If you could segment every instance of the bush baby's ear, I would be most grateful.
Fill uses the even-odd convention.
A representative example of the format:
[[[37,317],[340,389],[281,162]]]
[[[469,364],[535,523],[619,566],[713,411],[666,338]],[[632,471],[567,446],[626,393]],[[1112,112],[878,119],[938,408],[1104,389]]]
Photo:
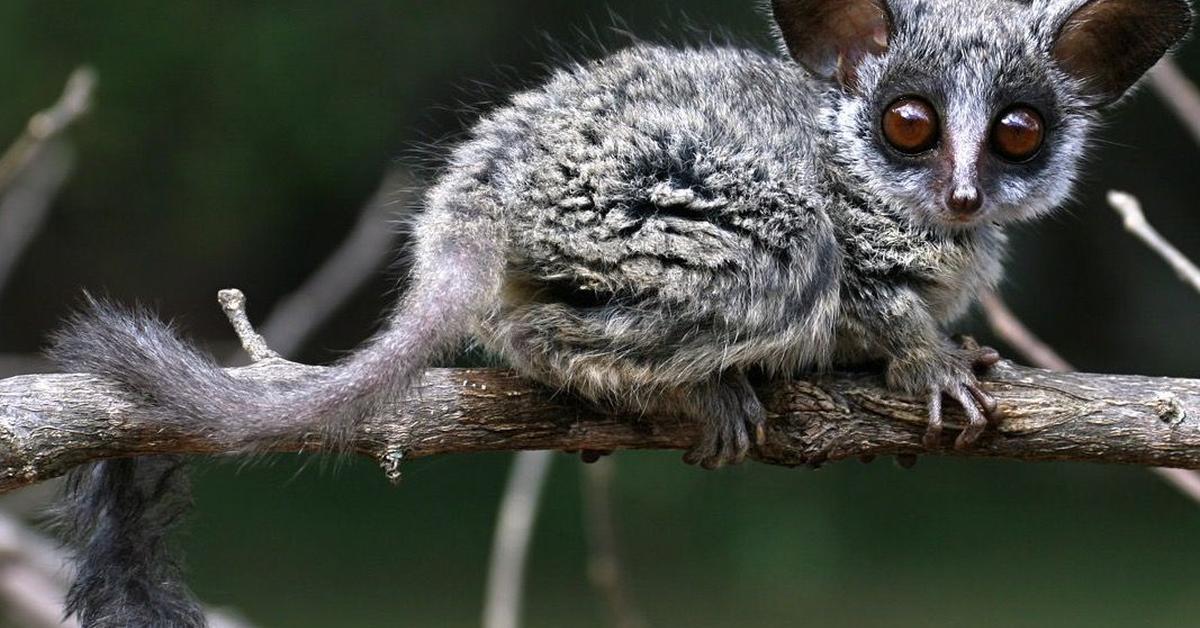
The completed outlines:
[[[886,52],[891,34],[891,16],[885,0],[772,0],[771,8],[781,39],[794,59],[816,76],[829,80],[834,80],[850,91],[856,88],[858,67],[864,58]]]
[[[1060,69],[1081,82],[1084,98],[1094,106],[1103,106],[1117,101],[1173,46],[1187,34],[1192,24],[1192,12],[1187,0],[1074,0],[1064,13],[1066,17],[1057,23],[1051,54]]]

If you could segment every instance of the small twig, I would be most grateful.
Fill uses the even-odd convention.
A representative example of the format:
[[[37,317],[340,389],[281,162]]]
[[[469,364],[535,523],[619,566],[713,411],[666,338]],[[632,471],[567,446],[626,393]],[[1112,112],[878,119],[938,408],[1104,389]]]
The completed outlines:
[[[256,332],[249,320],[245,309],[246,301],[244,294],[239,289],[225,289],[218,292],[219,302],[241,343],[243,348],[254,362],[259,362],[265,360],[279,358],[279,354],[270,348],[263,337]]]
[[[498,516],[488,574],[482,628],[518,628],[520,621],[526,559],[539,504],[539,497],[551,466],[553,453],[546,451],[524,452],[515,459]]]
[[[1113,190],[1108,192],[1107,199],[1109,204],[1122,216],[1126,230],[1137,237],[1170,265],[1182,280],[1189,284],[1195,290],[1200,292],[1200,269],[1159,233],[1146,219],[1139,200],[1129,193]]]
[[[87,67],[80,67],[71,74],[59,100],[49,108],[32,116],[26,126],[25,131],[0,158],[0,194],[5,193],[9,187],[39,155],[49,141],[60,134],[90,110],[97,79],[95,72]]]
[[[397,230],[389,223],[395,212],[396,205],[404,202],[405,195],[412,182],[406,172],[395,170],[386,175],[375,193],[364,207],[354,227],[342,243],[298,289],[279,302],[261,327],[262,334],[276,351],[285,356],[292,355],[312,332],[326,321],[388,258],[393,251]]]
[[[589,579],[606,601],[613,618],[613,625],[619,628],[640,628],[646,625],[625,583],[612,502],[612,482],[615,464],[611,458],[602,458],[592,464],[585,465],[582,479],[585,511],[585,529],[587,533],[589,552]]]
[[[1185,75],[1174,60],[1165,56],[1153,69],[1149,75],[1150,83],[1158,94],[1179,119],[1191,132],[1196,142],[1200,144],[1200,90]]]
[[[1191,133],[1194,140],[1200,144],[1200,91],[1171,57],[1165,57],[1153,68],[1149,76],[1151,85],[1180,121]],[[1167,260],[1186,282],[1200,290],[1196,267],[1156,232],[1146,221],[1136,198],[1130,195],[1110,191],[1107,201],[1125,217],[1126,227]],[[1200,476],[1191,471],[1170,469],[1156,469],[1158,473],[1180,490],[1200,502]],[[1134,231],[1139,225],[1143,232]],[[1132,218],[1133,227],[1129,226]]]

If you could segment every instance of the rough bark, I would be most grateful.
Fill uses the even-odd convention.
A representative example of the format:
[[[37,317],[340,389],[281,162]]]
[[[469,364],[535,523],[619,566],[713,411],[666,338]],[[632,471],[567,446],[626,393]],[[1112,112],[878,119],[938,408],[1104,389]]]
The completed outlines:
[[[758,390],[770,412],[767,443],[753,455],[760,462],[791,466],[867,456],[920,453],[1011,458],[1025,460],[1069,460],[1200,469],[1200,380],[1053,372],[1001,364],[985,381],[1007,414],[976,447],[968,451],[953,451],[950,429],[940,450],[929,452],[919,444],[925,420],[922,403],[887,392],[876,374],[836,374],[762,385]],[[697,435],[694,424],[674,418],[611,416],[500,369],[431,369],[404,404],[364,421],[353,444],[356,452],[374,457],[390,475],[398,476],[401,460],[440,454],[508,450],[555,449],[567,450],[686,449]],[[0,491],[10,490],[63,474],[74,466],[93,459],[157,453],[212,454],[237,452],[219,433],[187,433],[170,424],[149,424],[130,411],[141,400],[110,382],[83,374],[42,374],[0,379]],[[233,371],[238,377],[287,381],[315,368],[271,358]],[[307,434],[270,446],[275,451],[312,451],[321,448],[321,434]]]

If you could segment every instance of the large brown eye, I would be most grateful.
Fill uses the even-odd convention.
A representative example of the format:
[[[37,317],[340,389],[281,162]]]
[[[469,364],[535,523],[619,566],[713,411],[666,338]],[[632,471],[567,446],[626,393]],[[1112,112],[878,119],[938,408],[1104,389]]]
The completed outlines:
[[[883,116],[882,127],[883,133],[888,143],[901,152],[909,154],[917,154],[933,148],[937,143],[939,135],[939,122],[937,113],[927,101],[916,97],[903,97],[889,105]]]
[[[994,151],[1006,160],[1019,163],[1030,160],[1039,152],[1044,140],[1044,124],[1041,115],[1035,110],[1027,106],[1017,105],[1003,112],[995,123],[991,133],[991,143]]]

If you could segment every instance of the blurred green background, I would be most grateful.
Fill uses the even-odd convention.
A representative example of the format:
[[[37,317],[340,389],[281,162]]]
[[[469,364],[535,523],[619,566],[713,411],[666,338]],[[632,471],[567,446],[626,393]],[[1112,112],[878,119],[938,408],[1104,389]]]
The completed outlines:
[[[751,0],[484,1],[350,0],[248,2],[4,0],[0,13],[0,138],[17,136],[30,113],[55,100],[70,69],[89,62],[102,78],[95,111],[72,135],[79,153],[76,172],[0,303],[0,352],[33,352],[85,288],[151,303],[217,349],[229,349],[232,336],[213,299],[217,288],[240,286],[259,317],[304,279],[342,238],[389,163],[427,164],[482,108],[544,75],[554,42],[584,51],[583,33],[610,25],[610,8],[638,34],[722,28],[754,45],[767,45],[765,24]],[[654,626],[1192,626],[1200,615],[1200,509],[1139,468],[923,459],[913,472],[889,464],[840,463],[820,471],[790,471],[754,465],[708,474],[680,464],[678,454],[617,454],[616,504],[631,587]],[[208,602],[237,608],[262,626],[477,626],[493,518],[511,456],[481,454],[408,463],[403,484],[393,489],[372,464],[354,462],[335,472],[299,457],[279,457],[254,465],[208,463],[197,473],[197,510],[185,539],[194,587]],[[1077,201],[1056,217],[1016,231],[1005,294],[1024,320],[1083,369],[1199,377],[1200,299],[1127,234],[1102,199],[1109,186],[1140,194],[1153,221],[1187,253],[1200,258],[1198,148],[1149,90],[1112,115]],[[527,626],[607,626],[605,608],[586,582],[578,461],[562,454],[557,460],[531,556]],[[304,360],[329,360],[367,336],[390,300],[394,276],[383,271],[305,347]],[[1193,76],[1200,76],[1200,44],[1178,57]],[[961,325],[986,337],[977,318]]]

